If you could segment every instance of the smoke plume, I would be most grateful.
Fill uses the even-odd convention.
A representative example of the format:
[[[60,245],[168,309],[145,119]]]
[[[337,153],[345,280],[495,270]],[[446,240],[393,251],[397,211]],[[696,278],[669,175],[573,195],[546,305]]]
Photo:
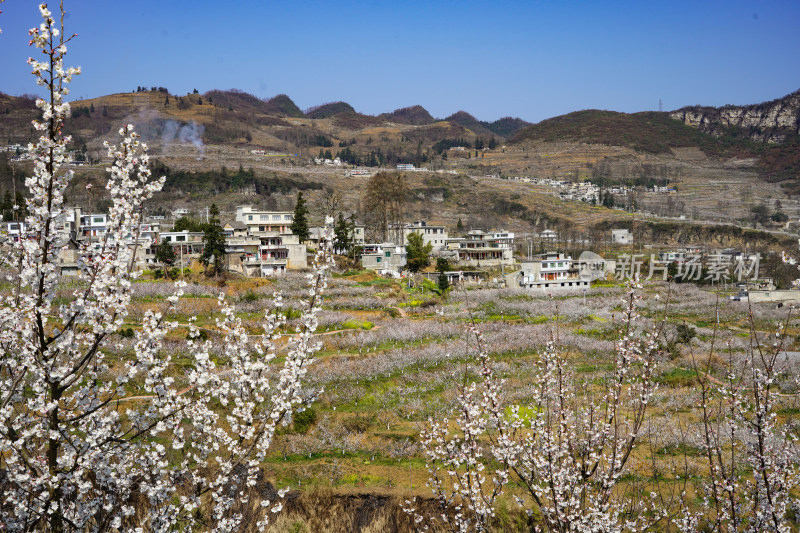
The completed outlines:
[[[193,121],[182,125],[174,120],[170,120],[164,123],[161,137],[162,153],[166,153],[172,143],[177,141],[182,144],[191,144],[195,146],[202,156],[204,153],[204,145],[202,139],[202,135],[204,131],[204,126]]]

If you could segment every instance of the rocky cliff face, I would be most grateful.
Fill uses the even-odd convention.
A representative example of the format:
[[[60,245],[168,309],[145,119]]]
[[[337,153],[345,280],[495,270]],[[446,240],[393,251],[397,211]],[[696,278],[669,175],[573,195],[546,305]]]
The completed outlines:
[[[682,121],[686,124],[695,127],[713,135],[720,136],[732,127],[744,130],[751,139],[762,142],[777,143],[784,142],[789,135],[800,135],[800,90],[781,98],[768,102],[746,106],[725,106],[720,108],[699,106],[686,107],[669,113],[671,117]]]

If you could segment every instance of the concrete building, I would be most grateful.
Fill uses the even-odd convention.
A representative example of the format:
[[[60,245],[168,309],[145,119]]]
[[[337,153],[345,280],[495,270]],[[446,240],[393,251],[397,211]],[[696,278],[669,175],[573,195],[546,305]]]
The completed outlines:
[[[230,220],[223,223],[222,228],[222,233],[226,238],[231,237],[240,237],[248,235],[248,226],[242,222],[237,220]]]
[[[272,277],[285,275],[288,269],[306,269],[308,264],[305,244],[300,244],[298,236],[290,234],[281,234],[274,232],[270,234],[230,236],[226,240],[226,269],[250,277]]]
[[[6,222],[0,223],[0,241],[7,239],[14,242],[19,242],[22,236],[25,232],[25,223],[23,222],[10,221]]]
[[[204,232],[189,232],[187,229],[179,232],[162,232],[159,236],[159,242],[165,242],[170,244],[173,248],[176,257],[177,267],[182,268],[189,266],[193,260],[198,260],[204,249],[203,240]]]
[[[397,242],[408,243],[408,236],[412,233],[419,233],[423,238],[423,245],[431,244],[433,252],[435,252],[445,248],[448,240],[448,232],[446,226],[433,225],[429,225],[424,220],[411,223],[407,223],[397,226],[390,226],[388,232],[389,236],[396,236]]]
[[[479,271],[462,271],[445,271],[444,273],[451,287],[457,286],[478,285],[485,282],[488,276],[487,272]],[[435,283],[438,282],[440,272],[423,272],[422,276]]]
[[[521,270],[515,274],[509,276],[510,280],[509,286],[531,289],[548,291],[566,289],[589,288],[590,282],[586,279],[582,279],[577,269],[573,267],[572,258],[564,254],[551,252],[540,256],[536,260],[523,262]]]
[[[91,240],[103,238],[107,230],[107,215],[103,213],[94,213],[92,214],[81,214],[79,218],[78,232],[77,233],[78,240]]]
[[[352,241],[356,246],[362,246],[365,242],[365,226],[361,225],[354,225],[350,237]],[[309,228],[309,236],[308,243],[317,246],[321,242],[323,234],[325,228],[322,226],[313,226]],[[331,238],[336,238],[333,234]]]
[[[493,267],[513,264],[513,246],[514,234],[506,232],[486,233],[480,230],[471,230],[464,239],[458,242],[459,246],[457,250],[459,263],[466,266],[485,267]]]
[[[558,233],[555,231],[550,229],[546,229],[539,233],[539,239],[545,241],[550,242],[554,242],[558,240]]]
[[[407,263],[407,254],[405,246],[392,243],[382,243],[378,244],[364,244],[361,257],[362,267],[369,270],[373,270],[384,275],[392,275],[396,276],[400,274]]]
[[[247,226],[248,230],[251,235],[262,233],[276,232],[282,234],[291,234],[291,225],[293,221],[293,212],[284,212],[262,211],[255,210],[250,206],[238,206],[236,211],[235,220],[243,223]]]
[[[633,243],[633,235],[630,230],[626,229],[612,229],[612,244],[628,245]]]

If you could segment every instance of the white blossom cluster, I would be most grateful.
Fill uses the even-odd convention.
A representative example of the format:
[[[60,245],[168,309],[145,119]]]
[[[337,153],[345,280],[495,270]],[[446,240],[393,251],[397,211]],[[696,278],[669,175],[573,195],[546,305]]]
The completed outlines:
[[[79,281],[64,304],[56,305],[59,276],[57,257],[69,238],[62,225],[64,193],[73,173],[60,171],[69,138],[62,135],[63,121],[69,113],[66,85],[80,70],[62,66],[67,44],[50,11],[41,5],[42,25],[30,31],[31,45],[42,51],[45,61],[29,60],[38,84],[47,88],[50,98],[36,101],[43,117],[33,125],[42,135],[30,149],[36,155],[34,174],[25,181],[29,190],[26,232],[18,242],[3,242],[0,258],[16,272],[13,290],[0,303],[0,522],[7,531],[231,531],[239,529],[259,478],[260,467],[278,426],[306,401],[300,383],[319,344],[312,337],[331,259],[327,247],[321,247],[308,281],[305,310],[282,365],[274,364],[281,315],[266,313],[263,336],[254,346],[239,318],[220,296],[222,352],[212,358],[210,341],[200,342],[198,329],[192,325],[187,347],[192,363],[184,373],[175,365],[165,336],[177,325],[166,318],[184,292],[180,281],[160,312],[147,310],[132,343],[132,356],[113,369],[107,353],[116,347],[112,335],[123,325],[131,299],[134,251],[125,241],[138,230],[142,203],[163,186],[164,179],[151,180],[145,147],[129,125],[122,128],[120,146],[107,146],[114,161],[106,187],[112,200],[107,233],[98,245],[80,249]],[[264,528],[270,513],[280,509],[280,490],[272,501],[262,498],[257,512],[248,514],[249,527]]]

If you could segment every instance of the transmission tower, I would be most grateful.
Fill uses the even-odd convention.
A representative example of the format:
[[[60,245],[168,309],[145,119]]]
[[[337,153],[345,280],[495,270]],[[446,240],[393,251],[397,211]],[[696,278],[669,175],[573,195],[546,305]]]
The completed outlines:
[[[660,98],[659,100],[659,112],[662,112],[663,110],[662,100]]]

